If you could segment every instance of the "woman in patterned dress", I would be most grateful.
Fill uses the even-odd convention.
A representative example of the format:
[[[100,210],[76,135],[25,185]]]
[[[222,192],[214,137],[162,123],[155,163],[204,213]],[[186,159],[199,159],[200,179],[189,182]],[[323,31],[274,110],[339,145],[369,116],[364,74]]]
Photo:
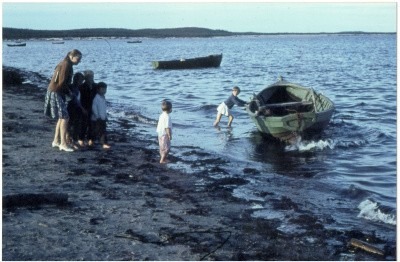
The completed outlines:
[[[47,91],[45,102],[45,109],[44,111],[45,115],[58,120],[56,126],[54,139],[52,143],[52,147],[58,147],[61,151],[72,152],[74,150],[68,146],[66,137],[69,117],[67,106],[66,97],[70,92],[69,86],[71,83],[73,75],[73,65],[77,65],[80,61],[82,57],[81,51],[74,49],[67,54],[67,55],[56,67]]]

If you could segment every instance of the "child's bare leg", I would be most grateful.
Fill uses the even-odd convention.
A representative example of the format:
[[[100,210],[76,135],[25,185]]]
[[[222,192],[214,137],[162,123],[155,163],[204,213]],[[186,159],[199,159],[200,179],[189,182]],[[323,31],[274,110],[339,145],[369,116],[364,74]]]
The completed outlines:
[[[160,159],[160,163],[167,163],[167,157],[170,151],[170,142],[169,138],[165,135],[160,137],[159,138],[160,154],[161,158]]]
[[[162,163],[160,164],[165,163],[165,154],[161,154],[160,163]]]
[[[221,119],[222,115],[223,114],[218,113],[215,121],[213,125],[213,126],[217,126],[219,123]]]
[[[112,147],[108,144],[107,140],[108,142],[105,130],[101,135],[100,140],[100,141],[102,144],[103,149],[109,149]]]
[[[161,152],[160,151],[161,155],[160,163],[168,163],[169,161],[167,159],[168,155],[170,150]]]
[[[166,159],[167,157],[166,153],[161,153],[160,163],[166,163]]]
[[[229,127],[231,127],[231,124],[234,118],[232,115],[229,115],[228,126]]]
[[[68,128],[65,135],[65,138],[66,144],[72,144],[72,139],[68,130]]]

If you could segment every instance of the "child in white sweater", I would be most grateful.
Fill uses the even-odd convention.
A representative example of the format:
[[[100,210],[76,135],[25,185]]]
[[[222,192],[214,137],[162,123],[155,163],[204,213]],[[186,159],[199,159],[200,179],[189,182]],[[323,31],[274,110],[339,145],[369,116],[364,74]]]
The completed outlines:
[[[97,85],[97,93],[93,100],[92,107],[92,113],[91,117],[92,125],[92,132],[93,132],[92,136],[94,140],[100,139],[100,143],[102,144],[103,149],[109,149],[110,147],[107,142],[106,127],[107,115],[107,111],[105,95],[107,90],[107,84],[103,82],[99,82]]]
[[[172,134],[172,123],[171,119],[170,114],[172,111],[172,104],[171,102],[167,100],[163,100],[161,106],[162,112],[159,118],[158,124],[157,125],[157,129],[159,144],[159,149],[161,158],[159,163],[163,164],[168,163],[168,162],[167,158],[170,151],[171,146]]]

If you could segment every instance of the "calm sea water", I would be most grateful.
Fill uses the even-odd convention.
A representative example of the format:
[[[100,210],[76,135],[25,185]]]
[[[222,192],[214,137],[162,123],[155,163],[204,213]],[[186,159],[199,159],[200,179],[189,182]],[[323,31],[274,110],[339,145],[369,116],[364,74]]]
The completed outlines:
[[[282,219],[282,230],[293,230],[285,221],[285,214],[268,210],[269,204],[264,198],[265,192],[273,192],[276,198],[289,195],[299,204],[312,210],[323,218],[329,216],[335,220],[331,227],[372,231],[394,242],[396,236],[396,35],[336,35],[294,36],[277,36],[169,39],[142,39],[142,44],[130,44],[120,39],[76,40],[66,41],[64,45],[55,45],[48,41],[29,41],[25,48],[9,48],[3,42],[3,65],[33,71],[50,78],[55,65],[74,47],[83,52],[83,60],[74,70],[92,69],[95,73],[95,80],[108,82],[107,99],[111,102],[110,113],[111,117],[122,117],[135,121],[143,137],[156,137],[155,127],[160,111],[160,101],[168,97],[173,103],[174,140],[172,154],[187,159],[194,157],[186,153],[193,146],[228,161],[229,175],[247,178],[251,183],[235,188],[235,196],[255,201],[257,205],[249,204],[249,208],[254,208],[253,216]],[[231,88],[236,85],[241,88],[240,98],[246,100],[276,80],[280,75],[293,82],[312,87],[326,95],[335,103],[336,112],[328,128],[317,138],[305,140],[294,146],[283,146],[262,138],[242,108],[234,107],[233,111],[235,118],[232,129],[226,129],[227,119],[223,117],[220,130],[213,127],[217,105],[229,96]],[[223,53],[221,68],[190,70],[164,71],[152,70],[151,61],[194,57]],[[184,160],[170,166],[188,171],[196,171],[206,167],[186,166]],[[252,168],[258,171],[251,174],[243,174],[243,168]]]

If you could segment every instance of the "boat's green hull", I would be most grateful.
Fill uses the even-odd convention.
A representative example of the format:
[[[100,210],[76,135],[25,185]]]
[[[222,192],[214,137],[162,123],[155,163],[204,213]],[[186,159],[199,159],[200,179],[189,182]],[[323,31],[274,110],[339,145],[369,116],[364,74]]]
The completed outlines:
[[[267,134],[279,139],[283,140],[287,137],[291,137],[294,133],[301,134],[305,132],[318,131],[324,129],[329,122],[332,115],[334,111],[330,111],[323,114],[317,114],[313,112],[296,114],[290,114],[282,117],[276,116],[267,117],[259,116],[251,116],[251,118],[254,122],[258,130],[262,133]]]
[[[288,109],[286,114],[278,114],[262,115],[255,113],[251,106],[246,106],[246,110],[250,117],[254,122],[257,128],[261,133],[269,135],[284,141],[291,139],[295,135],[299,135],[323,130],[329,122],[334,112],[334,105],[329,99],[321,94],[315,93],[314,90],[290,83],[286,82],[279,82],[268,87],[259,93],[257,98],[263,100],[267,100],[271,98],[276,90],[283,87],[290,92],[290,95],[297,98],[299,102],[292,102],[286,103],[280,100],[281,104],[270,104],[261,102],[261,106],[268,108],[279,108],[277,107]],[[310,106],[308,110],[296,110],[284,107],[285,104],[299,104],[306,103]]]

